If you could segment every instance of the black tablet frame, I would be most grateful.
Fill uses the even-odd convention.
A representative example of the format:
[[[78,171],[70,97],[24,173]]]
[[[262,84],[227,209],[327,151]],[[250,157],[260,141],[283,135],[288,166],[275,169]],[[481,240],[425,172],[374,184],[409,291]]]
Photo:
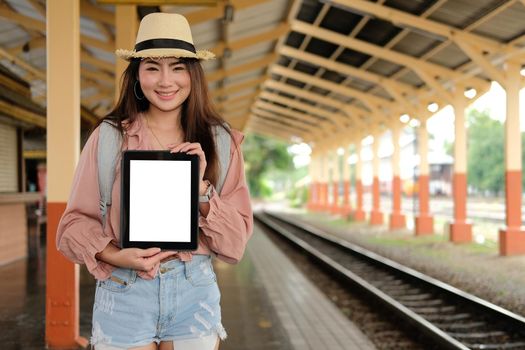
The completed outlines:
[[[127,150],[122,153],[121,168],[121,213],[120,217],[121,227],[121,238],[120,242],[121,248],[129,248],[133,247],[146,249],[152,247],[158,247],[164,250],[172,250],[183,251],[196,250],[198,246],[198,231],[199,203],[198,199],[199,193],[199,157],[196,155],[189,155],[185,153],[172,153],[169,151],[155,151]],[[190,242],[180,242],[176,241],[170,242],[140,241],[130,241],[129,237],[130,189],[130,160],[147,160],[170,161],[190,161],[191,171],[191,203]]]

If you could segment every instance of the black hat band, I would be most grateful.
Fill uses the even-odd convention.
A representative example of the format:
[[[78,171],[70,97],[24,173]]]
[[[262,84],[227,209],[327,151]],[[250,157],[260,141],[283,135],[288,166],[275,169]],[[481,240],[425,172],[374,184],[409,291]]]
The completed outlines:
[[[175,39],[149,39],[151,40],[146,40],[136,44],[135,47],[135,51],[138,52],[143,50],[152,49],[182,49],[193,53],[197,53],[196,52],[194,45],[186,41]]]

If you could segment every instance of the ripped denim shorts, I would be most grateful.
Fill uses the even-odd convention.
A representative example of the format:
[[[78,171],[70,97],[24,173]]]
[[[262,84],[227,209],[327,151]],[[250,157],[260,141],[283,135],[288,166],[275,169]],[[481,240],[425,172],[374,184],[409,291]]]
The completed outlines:
[[[221,322],[220,293],[209,255],[194,255],[191,261],[183,262],[177,259],[161,263],[157,276],[151,280],[139,278],[134,270],[119,268],[114,271],[109,279],[97,282],[93,313],[92,345],[102,344],[125,348],[143,346],[154,342],[193,339],[216,334],[223,340],[227,336]]]

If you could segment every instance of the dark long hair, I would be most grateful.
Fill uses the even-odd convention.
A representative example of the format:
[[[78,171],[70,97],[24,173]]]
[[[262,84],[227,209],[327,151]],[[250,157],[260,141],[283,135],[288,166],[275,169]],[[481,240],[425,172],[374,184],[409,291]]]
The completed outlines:
[[[201,64],[197,59],[183,58],[180,61],[186,65],[191,79],[191,90],[189,95],[182,107],[181,122],[186,142],[199,142],[206,156],[207,166],[205,172],[204,177],[216,186],[219,175],[219,161],[212,131],[213,126],[224,127],[224,120],[215,110],[209,97],[206,79]],[[121,132],[124,132],[122,122],[127,119],[130,126],[135,122],[140,112],[144,112],[149,108],[150,102],[145,98],[138,100],[134,94],[144,95],[137,80],[140,59],[132,59],[123,74],[121,80],[120,96],[116,105],[109,113],[96,124],[95,129],[104,120],[113,121]],[[224,128],[227,132],[231,135],[230,129]]]

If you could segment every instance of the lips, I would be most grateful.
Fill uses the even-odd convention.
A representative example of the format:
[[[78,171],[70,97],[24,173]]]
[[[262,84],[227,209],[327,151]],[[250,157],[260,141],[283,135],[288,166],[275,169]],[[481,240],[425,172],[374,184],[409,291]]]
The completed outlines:
[[[176,92],[175,91],[167,92],[160,91],[156,91],[156,93],[159,97],[160,98],[166,100],[172,99],[176,94]]]

